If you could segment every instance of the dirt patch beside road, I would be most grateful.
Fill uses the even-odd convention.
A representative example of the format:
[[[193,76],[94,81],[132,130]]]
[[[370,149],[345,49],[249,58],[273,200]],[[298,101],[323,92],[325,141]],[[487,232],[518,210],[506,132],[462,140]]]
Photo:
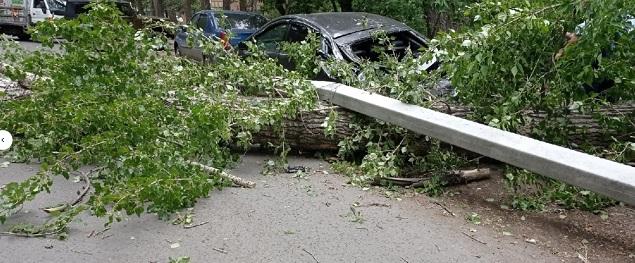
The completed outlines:
[[[449,192],[453,195],[443,197],[443,204],[460,216],[464,216],[473,212],[478,214],[484,227],[491,229],[512,242],[523,243],[531,239],[536,240],[536,245],[545,249],[569,262],[584,262],[583,258],[591,262],[635,262],[635,209],[623,206],[618,206],[605,209],[608,217],[604,219],[598,215],[590,212],[577,210],[565,210],[555,206],[548,207],[544,212],[526,212],[510,210],[505,207],[510,196],[505,187],[503,178],[499,176],[488,180],[450,188]]]

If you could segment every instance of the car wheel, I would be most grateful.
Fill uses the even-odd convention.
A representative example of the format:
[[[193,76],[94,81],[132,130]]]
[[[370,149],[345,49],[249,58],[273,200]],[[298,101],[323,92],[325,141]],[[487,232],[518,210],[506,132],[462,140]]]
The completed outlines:
[[[18,40],[23,41],[29,41],[31,40],[31,36],[26,32],[20,32],[22,33],[18,34]]]

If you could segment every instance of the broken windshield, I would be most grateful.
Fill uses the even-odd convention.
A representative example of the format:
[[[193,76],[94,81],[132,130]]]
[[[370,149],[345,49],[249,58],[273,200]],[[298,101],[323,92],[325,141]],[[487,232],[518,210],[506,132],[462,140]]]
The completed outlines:
[[[255,14],[248,14],[226,13],[217,13],[213,15],[222,28],[229,29],[257,29],[266,23],[266,19],[263,16]]]

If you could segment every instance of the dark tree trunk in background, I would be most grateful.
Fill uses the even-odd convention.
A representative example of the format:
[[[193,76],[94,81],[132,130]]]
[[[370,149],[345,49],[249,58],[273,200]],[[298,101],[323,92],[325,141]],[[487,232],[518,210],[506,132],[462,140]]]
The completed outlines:
[[[251,10],[249,10],[253,12],[257,11],[257,9],[259,1],[257,0],[251,0],[251,2],[250,6]]]
[[[145,12],[144,1],[140,0],[135,0],[133,3],[135,8],[137,9],[139,13],[145,15]]]
[[[183,18],[185,23],[189,22],[191,18],[192,14],[192,0],[183,0],[183,8],[184,16]]]
[[[340,7],[342,12],[351,12],[353,11],[352,4],[352,0],[339,0]]]
[[[275,0],[275,6],[276,10],[281,14],[279,15],[286,15],[288,11],[287,10],[287,5],[286,0]]]
[[[177,21],[177,13],[178,12],[174,11],[171,10],[167,12],[168,18],[169,21],[174,22],[176,23]]]
[[[247,11],[247,5],[248,7],[247,0],[240,0],[239,2],[240,8],[239,6],[240,10],[241,11]]]
[[[432,9],[430,9],[425,11],[425,18],[427,30],[427,36],[430,38],[434,38],[436,34],[440,31],[446,31],[453,27],[452,22],[450,18],[447,13]]]
[[[211,5],[209,0],[201,0],[200,2],[201,8],[202,10],[206,10],[211,9]]]
[[[230,10],[231,8],[231,6],[232,0],[223,0],[223,9],[226,10]]]
[[[332,8],[333,8],[333,12],[338,12],[338,5],[336,0],[331,0]]]
[[[154,15],[158,17],[164,17],[165,15],[165,10],[163,0],[152,0],[153,5]]]

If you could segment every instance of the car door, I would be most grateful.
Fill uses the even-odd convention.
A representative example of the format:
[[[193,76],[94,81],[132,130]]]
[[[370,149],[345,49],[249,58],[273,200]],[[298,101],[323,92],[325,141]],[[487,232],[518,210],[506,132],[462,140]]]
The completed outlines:
[[[188,43],[189,31],[193,30],[199,17],[199,14],[195,14],[192,18],[188,26],[183,26],[178,29],[177,34],[175,37],[175,41],[181,55],[188,57],[192,57],[191,50],[191,43]]]
[[[193,59],[200,60],[200,61],[204,60],[203,51],[201,47],[201,39],[199,38],[206,37],[210,37],[210,31],[211,25],[210,20],[210,16],[206,14],[201,14],[196,22],[196,28],[202,31],[203,35],[201,37],[200,35],[195,37],[193,45],[191,49]]]
[[[31,23],[33,24],[47,20],[49,17],[47,4],[45,0],[33,0],[31,1],[30,2],[29,11],[29,15],[31,19]]]
[[[252,40],[255,40],[257,45],[270,57],[279,61],[279,54],[281,51],[281,44],[286,40],[289,26],[287,22],[282,22],[270,26],[269,28],[254,36]]]

